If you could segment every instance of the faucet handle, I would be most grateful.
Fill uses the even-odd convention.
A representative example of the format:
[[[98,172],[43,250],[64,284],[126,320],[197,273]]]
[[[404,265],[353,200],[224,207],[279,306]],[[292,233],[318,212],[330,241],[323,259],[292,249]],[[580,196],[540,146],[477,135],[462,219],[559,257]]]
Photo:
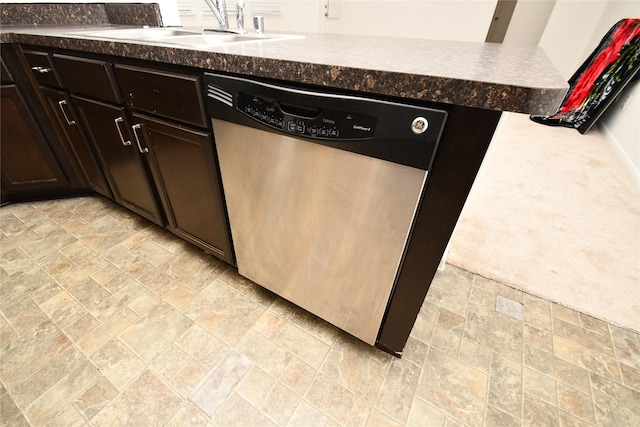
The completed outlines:
[[[236,13],[237,23],[238,33],[244,34],[246,32],[244,28],[244,10],[245,4],[244,0],[237,0],[236,3]]]
[[[264,32],[264,20],[263,16],[254,16],[253,19],[254,33],[257,34],[263,34]]]

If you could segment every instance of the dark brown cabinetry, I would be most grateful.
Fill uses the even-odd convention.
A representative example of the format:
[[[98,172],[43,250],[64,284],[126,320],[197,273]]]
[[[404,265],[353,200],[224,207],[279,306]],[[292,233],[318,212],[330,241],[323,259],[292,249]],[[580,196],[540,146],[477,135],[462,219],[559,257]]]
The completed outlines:
[[[211,132],[187,128],[140,114],[133,114],[135,136],[143,151],[148,150],[151,170],[157,185],[170,228],[174,233],[228,262],[233,263],[231,247],[221,189],[217,183],[219,179],[219,173],[214,157],[213,143]]]
[[[101,169],[94,156],[93,152],[85,141],[80,131],[78,123],[79,121],[72,107],[71,99],[68,93],[58,90],[42,87],[40,88],[50,109],[54,116],[61,132],[67,141],[83,173],[89,188],[109,198],[113,197],[108,184],[105,179]]]
[[[46,188],[65,187],[68,182],[60,166],[56,160],[16,85],[1,85],[1,122],[0,127],[2,170],[3,185],[8,192]]]

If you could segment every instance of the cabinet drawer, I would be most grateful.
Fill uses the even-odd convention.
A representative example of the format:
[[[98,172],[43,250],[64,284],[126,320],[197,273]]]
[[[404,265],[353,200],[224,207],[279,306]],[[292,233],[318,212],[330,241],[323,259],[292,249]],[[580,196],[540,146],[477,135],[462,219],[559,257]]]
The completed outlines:
[[[122,100],[117,87],[113,74],[113,66],[109,62],[59,54],[53,54],[53,60],[62,82],[70,92],[113,103],[120,104]]]
[[[56,76],[53,64],[51,60],[51,54],[45,52],[24,50],[23,52],[27,62],[32,71],[33,74],[38,83],[42,85],[57,87],[62,87]]]
[[[201,76],[195,75],[180,74],[150,69],[116,64],[115,69],[116,78],[121,88],[126,104],[133,108],[156,115],[195,125],[199,127],[207,127],[207,121],[205,117],[201,88]]]

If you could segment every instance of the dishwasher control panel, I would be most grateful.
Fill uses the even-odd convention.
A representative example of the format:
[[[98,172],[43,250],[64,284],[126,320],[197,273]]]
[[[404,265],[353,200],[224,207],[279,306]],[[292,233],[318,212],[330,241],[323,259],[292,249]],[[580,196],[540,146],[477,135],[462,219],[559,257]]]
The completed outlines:
[[[242,93],[237,93],[236,108],[241,112],[255,120],[286,133],[312,138],[327,139],[369,139],[375,135],[376,123],[375,117],[359,113],[316,108],[303,105],[288,103],[258,96],[254,94]]]

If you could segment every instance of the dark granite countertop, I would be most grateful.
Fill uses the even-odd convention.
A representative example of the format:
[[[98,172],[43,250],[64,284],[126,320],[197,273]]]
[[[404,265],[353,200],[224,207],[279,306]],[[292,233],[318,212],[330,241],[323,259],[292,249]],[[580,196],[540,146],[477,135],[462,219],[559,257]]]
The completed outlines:
[[[357,91],[495,110],[537,114],[550,114],[555,112],[566,91],[568,86],[542,50],[536,47],[518,47],[499,44],[321,34],[304,34],[303,38],[232,43],[204,48],[173,47],[159,43],[94,39],[72,34],[92,27],[56,26],[3,26],[0,41],[69,49],[197,67],[207,69]]]

